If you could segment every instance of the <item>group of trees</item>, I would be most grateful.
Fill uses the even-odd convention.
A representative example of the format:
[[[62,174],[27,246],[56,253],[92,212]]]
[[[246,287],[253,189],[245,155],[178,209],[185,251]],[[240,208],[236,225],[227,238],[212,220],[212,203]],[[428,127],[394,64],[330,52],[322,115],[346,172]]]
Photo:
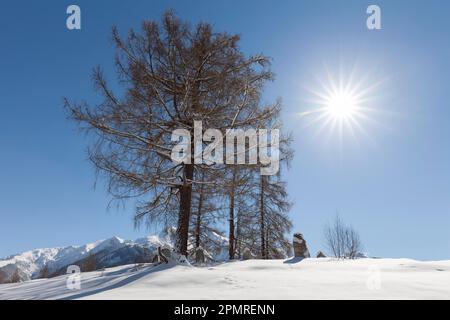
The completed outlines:
[[[0,284],[6,283],[8,281],[8,277],[7,277],[6,273],[0,270]]]
[[[97,263],[95,255],[94,255],[91,253],[90,252],[86,259],[82,262],[80,267],[82,272],[88,272],[97,270]]]
[[[237,165],[222,161],[191,162],[174,162],[171,156],[172,147],[180,141],[171,141],[174,129],[183,129],[189,133],[190,142],[195,143],[194,121],[202,121],[203,134],[207,128],[215,128],[225,137],[240,130],[281,129],[280,115],[281,103],[263,104],[261,97],[264,84],[273,79],[269,58],[262,55],[247,56],[239,49],[239,36],[226,33],[214,32],[210,24],[202,23],[192,26],[181,20],[171,11],[164,13],[161,23],[149,21],[143,23],[141,32],[130,31],[123,39],[114,27],[112,36],[116,49],[116,64],[120,86],[109,86],[100,68],[93,70],[93,82],[103,98],[96,106],[64,100],[69,116],[94,135],[95,140],[89,149],[89,158],[102,177],[106,178],[108,190],[116,201],[136,198],[135,222],[137,226],[143,223],[177,226],[176,252],[187,256],[191,247],[212,246],[210,235],[226,223],[228,231],[230,260],[240,256],[244,248],[249,248],[255,256],[262,258],[281,257],[291,247],[284,236],[292,227],[288,214],[291,205],[280,173],[273,175],[261,175],[261,161]],[[279,139],[280,161],[284,169],[292,157],[290,137],[281,134]],[[245,157],[247,161],[252,148],[251,139],[246,139]],[[233,142],[233,157],[239,157],[236,138]],[[195,159],[194,148],[188,148],[188,158]],[[209,141],[218,142],[216,136]]]
[[[20,269],[16,268],[13,273],[9,276],[3,271],[0,270],[0,284],[7,283],[16,283],[21,282],[21,278],[20,275],[19,270]]]

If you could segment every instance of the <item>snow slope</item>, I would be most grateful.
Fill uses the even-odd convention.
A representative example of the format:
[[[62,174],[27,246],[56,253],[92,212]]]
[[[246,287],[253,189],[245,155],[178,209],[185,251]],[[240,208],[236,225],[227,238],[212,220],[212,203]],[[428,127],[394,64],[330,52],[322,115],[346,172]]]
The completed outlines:
[[[13,271],[18,268],[20,272],[22,280],[28,280],[39,276],[39,273],[45,265],[48,265],[50,272],[54,272],[71,264],[75,263],[84,259],[91,254],[95,255],[101,252],[106,253],[112,253],[122,248],[138,245],[131,241],[124,240],[117,237],[113,237],[108,239],[98,241],[80,246],[73,246],[50,248],[37,249],[10,256],[0,260],[0,271],[4,271],[7,275]],[[150,241],[146,244],[149,249],[152,243]],[[154,244],[159,244],[159,241]]]
[[[56,278],[33,280],[17,284],[0,284],[0,299],[450,299],[450,261],[439,261],[421,262],[408,259],[363,259],[340,261],[327,258],[319,259],[312,258],[300,261],[286,260],[256,260],[229,262],[207,267],[193,267],[177,265],[162,265],[156,266],[148,264],[138,269],[132,265],[116,267],[102,271],[82,273],[81,290],[70,291],[66,287],[66,276],[60,276]]]
[[[49,269],[49,275],[56,275],[64,274],[68,266],[74,264],[81,266],[88,257],[93,255],[99,268],[116,266],[128,264],[138,261],[151,261],[153,254],[159,246],[171,248],[174,242],[175,236],[175,228],[169,228],[158,235],[152,235],[134,240],[124,240],[115,236],[106,240],[102,240],[80,246],[73,246],[37,249],[10,256],[6,258],[0,259],[0,278],[9,279],[18,269],[21,280],[27,280],[39,278],[42,270],[46,265]],[[219,234],[211,232],[207,235],[217,244],[216,249],[211,252],[215,261],[224,261],[227,257],[228,240]]]

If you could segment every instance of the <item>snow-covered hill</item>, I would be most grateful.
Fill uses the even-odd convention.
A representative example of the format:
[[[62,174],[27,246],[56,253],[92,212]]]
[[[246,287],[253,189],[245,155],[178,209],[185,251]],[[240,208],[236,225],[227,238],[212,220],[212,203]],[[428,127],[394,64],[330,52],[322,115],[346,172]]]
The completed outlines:
[[[80,246],[73,246],[37,249],[10,256],[0,260],[0,284],[4,278],[6,283],[17,270],[21,281],[39,278],[45,265],[47,267],[49,276],[65,274],[67,266],[74,264],[81,266],[91,256],[95,257],[97,269],[141,262],[150,262],[151,259],[158,246],[171,248],[174,241],[174,229],[168,229],[159,234],[137,239],[132,241],[114,237]],[[209,236],[215,238],[225,249],[228,241],[217,234]],[[219,251],[212,253],[217,260],[223,259],[223,251],[219,245]]]
[[[134,265],[123,266],[81,274],[81,286],[79,290],[69,290],[66,286],[67,276],[27,281],[22,283],[0,285],[0,299],[224,299],[450,299],[450,261],[421,262],[408,259],[363,259],[339,261],[328,258],[317,259],[313,258],[300,261],[286,260],[254,260],[230,262],[203,267],[194,267],[178,265],[156,265],[148,264],[138,267]]]

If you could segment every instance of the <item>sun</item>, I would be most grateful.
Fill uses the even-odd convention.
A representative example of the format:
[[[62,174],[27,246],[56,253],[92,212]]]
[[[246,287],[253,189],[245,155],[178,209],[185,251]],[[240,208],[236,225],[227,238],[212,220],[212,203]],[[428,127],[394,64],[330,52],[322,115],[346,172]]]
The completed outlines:
[[[357,96],[347,91],[339,91],[337,92],[333,92],[330,96],[325,99],[325,103],[326,107],[325,112],[333,118],[338,119],[350,119],[355,116],[358,110],[358,101]]]
[[[367,130],[369,125],[376,123],[374,117],[378,111],[376,97],[375,89],[381,85],[383,80],[375,81],[366,75],[360,74],[353,68],[347,74],[342,70],[337,75],[330,73],[328,69],[323,73],[321,77],[316,74],[317,83],[310,81],[302,99],[302,108],[307,109],[297,114],[304,119],[303,124],[304,128],[313,128],[316,132],[316,136],[320,134],[325,134],[327,140],[337,138],[340,144],[347,136],[357,140],[361,135],[366,137],[370,136]]]

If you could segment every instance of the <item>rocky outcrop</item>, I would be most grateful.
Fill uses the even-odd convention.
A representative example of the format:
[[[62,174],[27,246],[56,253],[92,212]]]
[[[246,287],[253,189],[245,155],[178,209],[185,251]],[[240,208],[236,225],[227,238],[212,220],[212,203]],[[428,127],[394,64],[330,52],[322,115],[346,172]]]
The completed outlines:
[[[293,237],[294,256],[298,258],[309,258],[310,254],[305,241],[302,234],[300,233],[295,233]]]
[[[245,248],[243,251],[242,255],[242,259],[245,260],[249,260],[253,258],[253,256],[249,248]]]
[[[316,257],[317,258],[326,258],[326,256],[322,251],[318,251]]]

